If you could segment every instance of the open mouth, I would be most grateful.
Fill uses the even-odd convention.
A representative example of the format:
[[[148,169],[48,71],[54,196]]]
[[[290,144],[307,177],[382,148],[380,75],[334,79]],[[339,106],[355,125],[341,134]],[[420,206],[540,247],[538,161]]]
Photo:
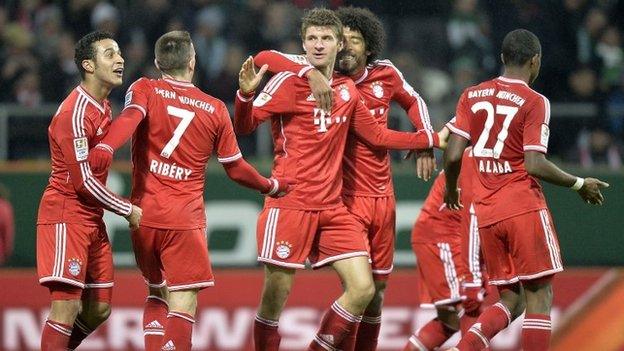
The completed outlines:
[[[117,76],[122,77],[123,75],[124,68],[122,67],[118,68],[113,70],[113,71]]]

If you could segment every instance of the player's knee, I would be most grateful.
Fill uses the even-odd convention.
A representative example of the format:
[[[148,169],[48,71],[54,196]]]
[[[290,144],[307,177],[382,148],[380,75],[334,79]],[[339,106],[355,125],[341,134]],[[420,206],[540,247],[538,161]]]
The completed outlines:
[[[374,294],[371,301],[369,305],[369,309],[379,310],[380,311],[383,304],[384,297],[386,286],[386,282],[384,281],[375,281],[374,283],[375,291],[374,289]]]
[[[549,314],[552,305],[553,293],[551,285],[544,285],[542,286],[528,286],[525,288],[526,300],[526,307],[528,312],[533,313]]]
[[[372,280],[364,279],[347,285],[345,293],[350,296],[353,300],[363,304],[368,305],[371,301],[375,295],[376,290],[374,284]]]
[[[110,304],[106,303],[99,302],[94,305],[94,306],[91,312],[92,318],[94,324],[98,325],[102,323],[107,320],[111,313],[111,308]]]

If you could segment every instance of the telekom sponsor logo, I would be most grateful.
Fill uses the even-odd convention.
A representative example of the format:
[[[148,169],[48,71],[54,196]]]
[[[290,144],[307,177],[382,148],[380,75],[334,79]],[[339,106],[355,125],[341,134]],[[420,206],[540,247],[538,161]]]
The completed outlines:
[[[200,309],[193,334],[193,342],[194,350],[251,350],[252,326],[255,314],[255,307],[239,307],[232,310],[216,307]],[[128,350],[143,349],[142,310],[139,308],[116,307],[113,311],[105,327],[89,337],[81,346],[81,350]],[[38,350],[40,345],[39,339],[47,311],[21,307],[2,309],[0,322],[2,327],[1,350]],[[416,309],[406,306],[392,306],[384,309],[380,337],[379,350],[401,350],[414,330],[434,317],[434,310]],[[314,336],[323,311],[312,307],[291,307],[284,310],[280,322],[280,332],[282,336],[281,350],[304,350]],[[505,330],[494,339],[493,346],[498,350],[514,350],[519,343],[521,331],[522,317],[512,323],[512,328]],[[556,306],[553,310],[553,325],[556,325],[561,309]],[[450,346],[457,342],[457,335],[449,342]]]

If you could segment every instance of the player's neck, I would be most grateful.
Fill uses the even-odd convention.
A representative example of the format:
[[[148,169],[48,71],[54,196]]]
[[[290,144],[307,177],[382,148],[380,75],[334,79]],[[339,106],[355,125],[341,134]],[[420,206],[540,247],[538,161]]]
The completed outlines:
[[[506,67],[502,76],[506,78],[511,79],[521,80],[528,84],[529,84],[531,74],[525,70],[520,68],[518,68]]]
[[[108,86],[108,85],[94,79],[86,79],[81,81],[81,84],[80,84],[85,91],[98,102],[101,103],[108,97],[113,87]]]
[[[349,74],[349,76],[352,80],[356,81],[363,77],[364,73],[365,75],[366,65],[361,66],[363,67],[359,67],[352,72],[354,73]]]
[[[192,83],[192,79],[193,75],[192,72],[187,72],[187,74],[176,75],[166,74],[163,73],[162,76],[163,79],[169,79],[183,82]]]

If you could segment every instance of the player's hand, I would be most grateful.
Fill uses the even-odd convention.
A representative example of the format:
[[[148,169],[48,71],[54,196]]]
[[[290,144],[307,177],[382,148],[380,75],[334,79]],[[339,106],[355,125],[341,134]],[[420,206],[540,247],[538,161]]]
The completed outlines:
[[[437,165],[435,156],[432,149],[428,149],[424,150],[416,150],[416,162],[417,176],[427,182],[432,176],[435,171],[437,171]]]
[[[486,291],[481,285],[469,284],[461,284],[461,294],[462,304],[467,314],[468,313],[477,312],[485,298]]]
[[[239,85],[240,91],[244,94],[250,94],[254,92],[260,83],[262,79],[268,68],[268,65],[263,65],[258,72],[256,72],[253,57],[249,56],[243,64],[239,73]]]
[[[601,193],[600,188],[605,188],[609,187],[609,184],[600,180],[593,178],[584,178],[584,184],[578,192],[582,199],[587,203],[596,205],[600,205],[604,202],[604,198]]]
[[[310,69],[306,74],[310,88],[314,97],[316,101],[317,107],[321,109],[327,113],[330,113],[333,105],[333,91],[330,84],[328,80],[319,70],[315,69]]]
[[[462,208],[463,208],[463,206],[460,201],[460,189],[458,188],[459,189],[450,190],[447,188],[445,193],[444,200],[445,203],[447,207],[448,208],[452,210],[458,210]]]
[[[95,146],[89,153],[88,157],[88,161],[93,173],[99,173],[109,168],[112,162],[113,158],[113,149],[108,145],[100,143]]]
[[[442,150],[445,150],[448,144],[448,141],[450,133],[448,129],[449,128],[444,127],[441,131],[437,132],[439,140],[439,144],[438,148]]]
[[[124,218],[129,222],[129,225],[130,229],[138,229],[142,216],[142,210],[139,206],[132,205],[132,210],[130,214]]]
[[[294,187],[296,183],[292,179],[284,178],[276,178],[272,177],[268,179],[271,184],[271,186],[268,191],[262,194],[270,197],[277,198],[282,197],[289,193]]]

